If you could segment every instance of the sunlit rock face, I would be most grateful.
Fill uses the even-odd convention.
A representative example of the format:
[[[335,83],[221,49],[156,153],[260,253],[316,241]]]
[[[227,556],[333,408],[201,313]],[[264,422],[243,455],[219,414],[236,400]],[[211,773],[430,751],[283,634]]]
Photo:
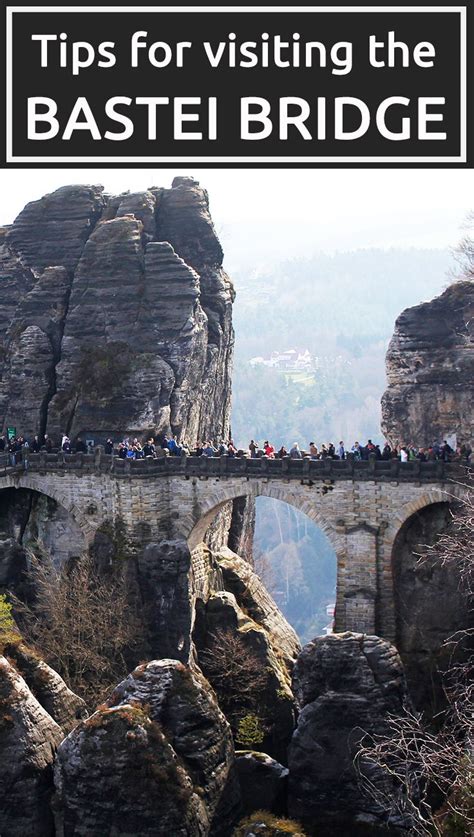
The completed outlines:
[[[49,837],[52,833],[52,817],[50,802],[53,789],[53,774],[52,767],[56,748],[64,736],[63,731],[38,701],[14,666],[4,657],[0,657],[0,749],[2,756],[2,768],[0,778],[0,833],[12,837],[28,834],[34,837]]]
[[[193,443],[201,438],[219,438],[228,435],[233,345],[232,314],[233,288],[222,266],[223,255],[209,212],[207,192],[192,178],[176,178],[171,189],[153,188],[143,192],[108,197],[100,186],[68,186],[27,205],[10,228],[3,230],[0,242],[0,275],[5,298],[0,324],[2,378],[0,384],[0,423],[13,425],[26,436],[48,432],[58,444],[61,434],[91,436],[96,442],[111,434],[175,433]]]
[[[473,408],[474,356],[474,281],[460,281],[454,283],[442,294],[431,301],[405,310],[397,319],[394,333],[388,349],[386,361],[388,386],[382,400],[382,429],[391,443],[426,445],[456,436],[457,442],[472,445],[474,438]]]
[[[295,706],[291,686],[291,673],[300,649],[298,638],[277,607],[261,581],[246,561],[225,547],[213,552],[202,543],[192,552],[192,594],[194,609],[193,641],[198,663],[215,688],[220,704],[232,726],[238,742],[238,719],[249,714],[258,716],[261,723],[261,737],[258,742],[261,749],[284,764],[287,760],[287,749],[295,724]],[[249,677],[248,670],[234,683],[220,677],[220,667],[215,665],[216,659],[221,659],[223,671],[237,657],[244,657],[250,667],[252,684],[255,684],[255,700],[249,700],[245,690],[245,679]]]

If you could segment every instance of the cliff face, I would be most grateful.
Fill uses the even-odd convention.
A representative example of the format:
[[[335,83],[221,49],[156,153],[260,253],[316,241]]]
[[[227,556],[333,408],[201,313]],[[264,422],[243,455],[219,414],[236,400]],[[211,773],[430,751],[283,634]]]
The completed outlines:
[[[27,205],[10,228],[3,232],[0,254],[0,270],[5,302],[0,320],[1,357],[0,424],[13,425],[26,436],[47,432],[56,440],[64,432],[73,437],[80,434],[102,442],[107,435],[173,432],[193,443],[199,438],[226,436],[229,430],[230,387],[233,347],[232,312],[233,288],[222,267],[222,251],[209,214],[207,193],[192,178],[176,178],[171,189],[152,188],[146,192],[112,197],[104,195],[102,187],[68,186]]]
[[[450,286],[443,294],[431,301],[406,310],[398,317],[386,359],[388,386],[382,400],[382,430],[392,443],[412,443],[426,445],[456,434],[458,443],[473,443],[474,437],[473,411],[474,349],[474,281],[460,281]]]

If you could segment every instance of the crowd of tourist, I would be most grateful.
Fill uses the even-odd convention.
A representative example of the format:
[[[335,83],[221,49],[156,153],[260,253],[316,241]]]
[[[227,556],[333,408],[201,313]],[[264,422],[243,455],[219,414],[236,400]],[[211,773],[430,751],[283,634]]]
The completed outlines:
[[[297,441],[287,449],[283,444],[278,450],[267,440],[261,445],[252,438],[247,449],[237,448],[232,439],[215,442],[208,440],[196,444],[192,446],[174,436],[165,435],[158,438],[151,437],[143,443],[137,438],[126,438],[116,444],[109,436],[104,445],[105,454],[115,455],[122,459],[140,459],[165,455],[175,456],[236,457],[280,459],[286,457],[293,459],[309,458],[313,460],[322,460],[326,459],[345,460],[349,452],[354,460],[368,460],[371,454],[379,461],[397,460],[404,462],[417,460],[423,462],[441,460],[445,462],[458,461],[469,464],[472,451],[469,445],[463,444],[453,449],[447,440],[440,442],[436,441],[425,447],[419,447],[413,444],[402,444],[391,446],[387,441],[382,447],[370,439],[363,445],[356,441],[348,450],[342,440],[336,446],[331,442],[318,446],[313,441],[309,442],[307,449],[301,449]],[[22,436],[8,438],[4,435],[0,436],[0,452],[8,453],[12,465],[25,459],[25,452],[38,453],[41,449],[49,453],[61,450],[67,454],[80,452],[85,453],[93,451],[93,443],[84,441],[79,435],[73,443],[67,435],[63,435],[60,444],[56,448],[47,434],[42,437],[37,435],[30,441]]]

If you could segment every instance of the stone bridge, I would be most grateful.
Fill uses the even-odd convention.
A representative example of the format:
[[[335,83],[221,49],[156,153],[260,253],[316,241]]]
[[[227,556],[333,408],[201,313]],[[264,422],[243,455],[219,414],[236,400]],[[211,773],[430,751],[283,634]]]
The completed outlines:
[[[288,503],[307,515],[325,532],[337,555],[336,630],[358,630],[395,640],[395,622],[392,559],[395,542],[405,523],[427,505],[461,499],[465,491],[466,467],[440,462],[359,461],[313,460],[186,457],[162,457],[157,459],[125,460],[105,455],[99,447],[94,454],[30,454],[25,462],[10,467],[7,455],[0,464],[0,490],[13,487],[30,489],[51,497],[71,514],[83,534],[85,545],[91,544],[98,529],[106,523],[122,519],[130,538],[138,544],[166,539],[186,540],[191,550],[201,541],[217,513],[227,502],[242,497],[269,496]]]

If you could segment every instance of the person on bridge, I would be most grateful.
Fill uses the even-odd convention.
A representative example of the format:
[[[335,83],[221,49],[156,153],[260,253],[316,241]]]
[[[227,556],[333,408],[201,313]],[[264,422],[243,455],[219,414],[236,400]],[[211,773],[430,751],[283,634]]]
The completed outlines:
[[[313,440],[309,444],[309,450],[310,456],[312,460],[318,460],[319,458],[319,454],[318,449]]]
[[[300,459],[302,458],[302,454],[300,449],[299,448],[298,442],[294,442],[290,450],[289,454],[290,458]]]
[[[258,451],[259,447],[258,442],[255,442],[252,438],[249,444],[249,449],[251,458],[256,458],[257,456]]]
[[[441,458],[443,461],[448,462],[450,461],[454,452],[453,449],[446,440],[444,440],[440,450]]]
[[[264,452],[267,457],[271,458],[275,458],[275,450],[268,440],[264,442]]]
[[[236,447],[232,439],[229,439],[227,447],[227,454],[228,456],[233,458],[236,456],[238,452]]]
[[[391,460],[391,447],[388,442],[385,442],[385,444],[382,453],[382,460],[387,461]]]
[[[209,457],[213,457],[217,454],[217,450],[213,445],[211,441],[207,441],[204,446],[202,450],[202,455],[205,456]]]
[[[72,453],[72,449],[71,442],[68,436],[64,435],[62,441],[62,443],[61,448],[63,452],[68,454]]]
[[[353,455],[354,460],[361,460],[362,458],[362,454],[360,444],[357,440],[352,447],[351,451]]]
[[[337,450],[337,454],[340,460],[345,460],[346,456],[344,444],[344,442],[340,440],[339,445]]]
[[[143,447],[143,453],[145,458],[148,457],[154,457],[155,455],[155,448],[154,439],[150,438],[145,444]]]

